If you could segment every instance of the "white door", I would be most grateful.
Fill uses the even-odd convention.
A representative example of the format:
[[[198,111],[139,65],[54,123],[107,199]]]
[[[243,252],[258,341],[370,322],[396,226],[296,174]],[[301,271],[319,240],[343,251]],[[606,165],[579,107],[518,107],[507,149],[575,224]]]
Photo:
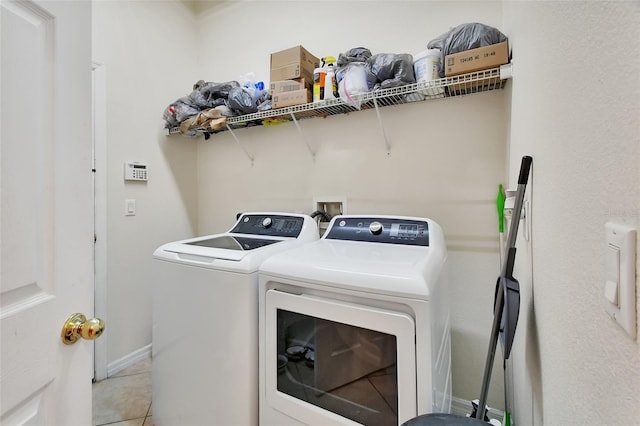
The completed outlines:
[[[78,312],[90,318],[93,313],[92,267],[91,120],[91,3],[87,1],[16,1],[0,0],[0,129],[0,324],[1,328],[0,401],[0,424],[85,426],[91,424],[91,389],[93,345],[84,339],[70,346],[61,342],[61,326],[69,315]]]

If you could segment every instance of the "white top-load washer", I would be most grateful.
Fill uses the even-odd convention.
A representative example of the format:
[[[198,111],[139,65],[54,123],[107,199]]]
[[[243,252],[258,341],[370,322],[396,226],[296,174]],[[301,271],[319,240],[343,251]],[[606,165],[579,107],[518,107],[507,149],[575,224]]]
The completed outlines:
[[[435,412],[449,412],[451,407],[451,373],[450,332],[445,241],[441,227],[433,220],[413,217],[369,215],[334,216],[321,240],[270,257],[259,268],[260,340],[260,425],[305,425],[356,424],[398,425],[420,414]]]
[[[217,425],[258,425],[258,267],[264,260],[277,253],[292,249],[319,238],[316,222],[310,216],[298,214],[258,212],[242,214],[229,232],[168,243],[158,248],[154,254],[152,353],[152,395],[154,424],[158,426]]]

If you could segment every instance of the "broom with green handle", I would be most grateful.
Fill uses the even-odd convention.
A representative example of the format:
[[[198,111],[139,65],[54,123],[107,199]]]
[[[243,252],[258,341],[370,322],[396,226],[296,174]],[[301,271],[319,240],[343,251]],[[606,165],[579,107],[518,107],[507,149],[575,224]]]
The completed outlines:
[[[499,245],[500,265],[502,268],[505,241],[504,240],[504,217],[505,195],[503,185],[499,183],[498,193],[496,201],[498,215],[499,233]]]

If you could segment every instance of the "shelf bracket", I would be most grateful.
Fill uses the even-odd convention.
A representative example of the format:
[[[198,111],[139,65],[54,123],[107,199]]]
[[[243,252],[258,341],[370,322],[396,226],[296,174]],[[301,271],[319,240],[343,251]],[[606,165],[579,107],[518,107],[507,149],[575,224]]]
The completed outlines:
[[[379,109],[378,103],[375,97],[373,99],[377,117],[384,139],[386,149],[387,153],[387,156],[390,156],[390,152],[391,148],[385,129],[384,125],[382,121],[381,116]]]
[[[293,112],[290,113],[292,119],[295,124],[296,127],[307,147],[312,157],[313,161],[315,161],[315,157],[316,155],[314,151],[312,149],[300,127],[298,122]]]
[[[513,60],[512,62],[500,66],[499,71],[500,79],[502,80],[509,79],[513,77]]]
[[[254,159],[249,153],[239,140],[228,123],[226,126],[228,130],[236,142],[242,149],[251,162],[252,167],[254,164]]]

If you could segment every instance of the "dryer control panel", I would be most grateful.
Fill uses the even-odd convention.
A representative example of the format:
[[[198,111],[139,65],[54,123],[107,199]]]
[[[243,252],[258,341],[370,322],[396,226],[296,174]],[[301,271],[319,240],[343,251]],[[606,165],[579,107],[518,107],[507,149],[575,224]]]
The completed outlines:
[[[286,237],[298,237],[302,229],[304,222],[304,218],[296,216],[260,214],[246,214],[242,215],[234,227],[230,232],[232,233],[249,234],[263,236]]]
[[[331,226],[327,231],[324,238],[328,239],[373,242],[407,245],[429,246],[429,227],[427,221],[411,219],[382,217],[336,217]]]

